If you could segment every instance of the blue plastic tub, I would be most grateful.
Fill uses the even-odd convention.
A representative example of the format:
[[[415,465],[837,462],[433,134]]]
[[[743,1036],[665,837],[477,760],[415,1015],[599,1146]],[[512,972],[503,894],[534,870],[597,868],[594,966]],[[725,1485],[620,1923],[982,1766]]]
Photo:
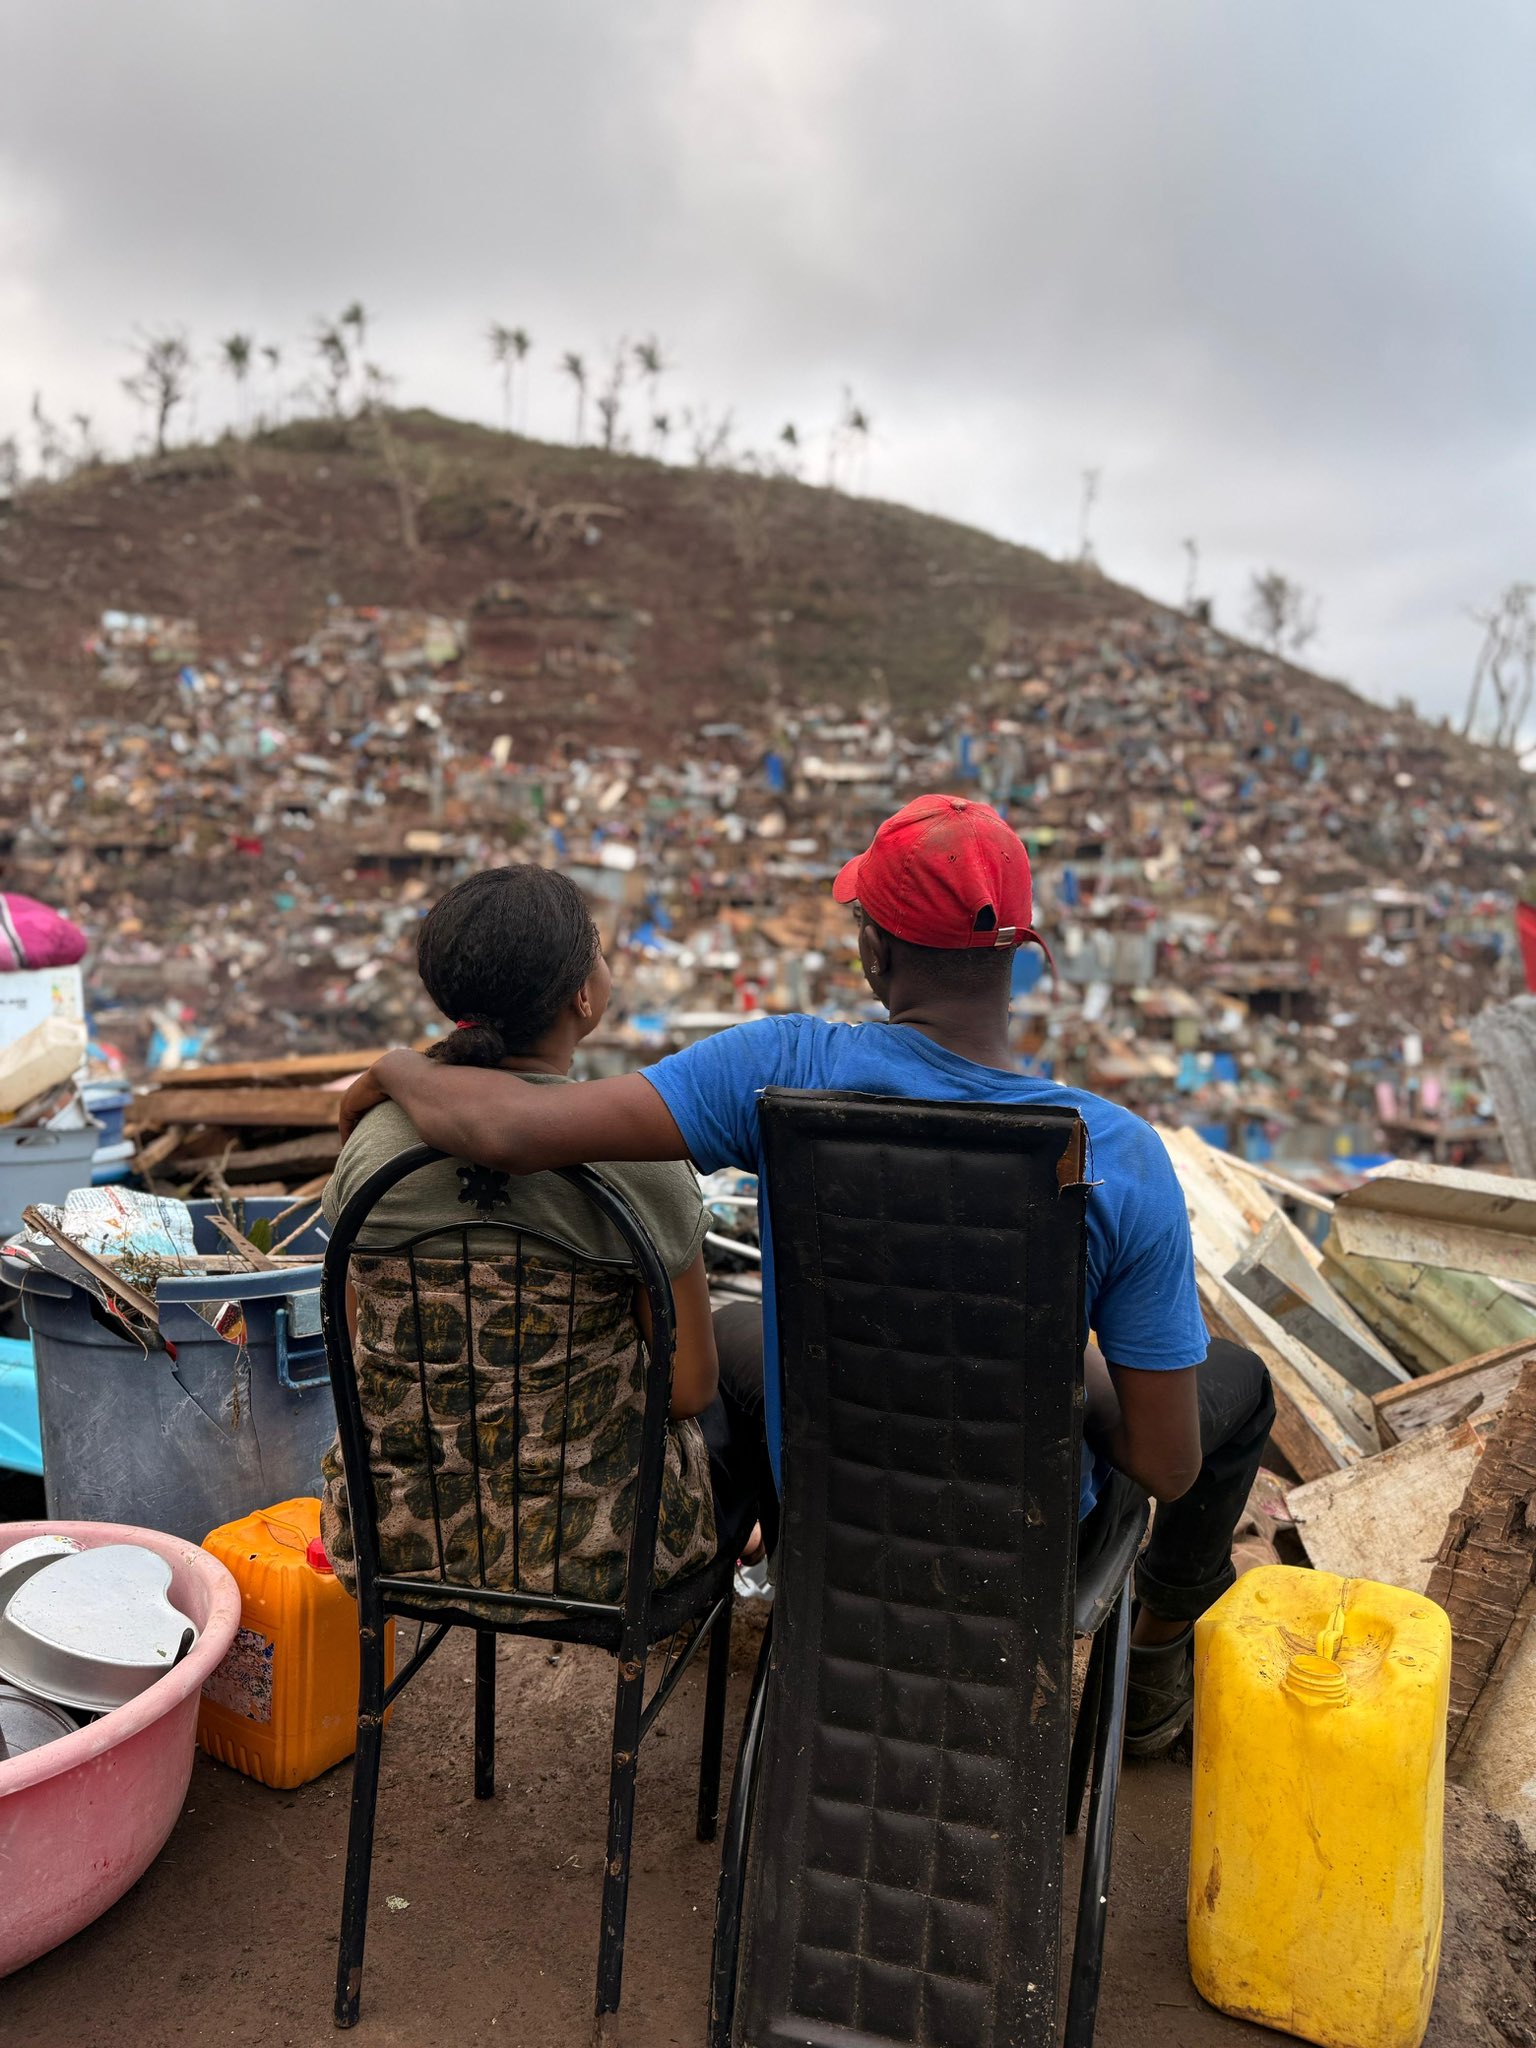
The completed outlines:
[[[43,1470],[35,1365],[31,1340],[0,1337],[0,1467],[40,1477]]]
[[[90,1293],[65,1279],[2,1261],[10,1283],[20,1285],[35,1356],[44,1486],[49,1517],[132,1523],[200,1541],[214,1528],[271,1503],[321,1491],[320,1461],[336,1428],[319,1319],[320,1264],[327,1233],[317,1219],[288,1249],[315,1255],[315,1263],[279,1271],[161,1279],[156,1290],[161,1329],[178,1354],[146,1353],[100,1317]],[[248,1339],[241,1348],[218,1335],[190,1304],[240,1303]],[[217,1204],[191,1203],[198,1252],[226,1249],[208,1219]],[[292,1206],[286,1198],[249,1198],[244,1205],[247,1224]]]

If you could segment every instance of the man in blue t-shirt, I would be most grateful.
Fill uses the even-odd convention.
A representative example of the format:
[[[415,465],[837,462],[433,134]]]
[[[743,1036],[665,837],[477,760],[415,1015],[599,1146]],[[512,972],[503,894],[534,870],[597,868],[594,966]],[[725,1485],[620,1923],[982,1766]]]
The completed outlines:
[[[703,1172],[730,1165],[762,1173],[758,1097],[769,1086],[938,1100],[1053,1104],[1078,1111],[1090,1146],[1086,1310],[1097,1343],[1086,1346],[1082,1542],[1102,1541],[1140,1488],[1159,1501],[1152,1537],[1138,1565],[1126,1748],[1145,1755],[1170,1746],[1190,1717],[1193,1620],[1232,1583],[1231,1544],[1275,1414],[1267,1372],[1255,1354],[1208,1338],[1198,1303],[1190,1229],[1181,1187],[1152,1126],[1105,1098],[1018,1073],[1008,1042],[1012,955],[1033,932],[1029,860],[1020,839],[990,808],[962,798],[928,794],[905,806],[840,873],[833,894],[853,911],[863,972],[890,1021],[848,1027],[807,1016],[765,1017],[719,1033],[643,1071],[568,1089],[538,1089],[505,1072],[443,1065],[409,1052],[390,1052],[344,1098],[344,1130],[387,1095],[403,1108],[424,1141],[454,1156],[522,1174],[585,1161],[689,1159]],[[715,1317],[721,1386],[704,1423],[721,1491],[753,1494],[769,1548],[776,1533],[779,1402],[771,1237],[763,1204],[764,1304],[735,1303]]]

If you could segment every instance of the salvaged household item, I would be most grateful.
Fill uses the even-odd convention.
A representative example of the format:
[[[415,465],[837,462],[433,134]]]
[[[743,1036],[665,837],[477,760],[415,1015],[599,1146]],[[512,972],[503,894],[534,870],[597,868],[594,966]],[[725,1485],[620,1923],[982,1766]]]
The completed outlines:
[[[1224,2011],[1329,2048],[1417,2048],[1427,2026],[1436,1982],[1443,1915],[1442,1844],[1450,1624],[1428,1597],[1359,1579],[1272,1565],[1245,1574],[1196,1624],[1196,1719],[1188,1914],[1189,1965],[1200,1995]]]
[[[196,1643],[196,1624],[167,1597],[172,1571],[162,1555],[138,1545],[102,1545],[37,1562],[21,1583],[9,1589],[0,1610],[0,1678],[60,1704],[87,1713],[108,1713],[148,1689],[185,1657]]]
[[[511,1223],[489,1221],[507,1176],[466,1167],[464,1197],[479,1209],[447,1256],[422,1249],[445,1235],[440,1221],[402,1240],[357,1244],[374,1208],[393,1187],[445,1155],[418,1145],[382,1165],[363,1182],[338,1216],[325,1259],[324,1312],[358,1591],[361,1658],[353,1789],[334,2010],[339,2027],[358,2020],[384,1710],[455,1625],[476,1631],[474,1789],[477,1799],[493,1797],[497,1635],[507,1633],[600,1646],[618,1659],[596,2000],[598,2015],[618,2010],[621,1986],[639,1746],[694,1653],[709,1644],[699,1779],[698,1836],[712,1840],[716,1823],[733,1597],[731,1547],[657,1588],[654,1583],[667,1448],[675,1321],[672,1288],[660,1256],[625,1195],[587,1166],[559,1175],[586,1198],[628,1250],[623,1265],[577,1258]],[[579,1399],[548,1404],[539,1450],[540,1484],[518,1487],[521,1462],[501,1464],[501,1521],[487,1470],[499,1434],[518,1444],[524,1392],[546,1399],[594,1323],[630,1317],[637,1283],[648,1301],[653,1336],[648,1355],[635,1331],[632,1382],[640,1398],[632,1528],[620,1599],[574,1597],[569,1586],[581,1567],[577,1515],[567,1528],[565,1473],[575,1466]],[[395,1342],[414,1384],[384,1418],[365,1413],[345,1302],[355,1259],[395,1271],[414,1312],[398,1315]],[[455,1446],[452,1499],[427,1486],[419,1564],[383,1566],[376,1489],[389,1441],[409,1431],[439,1442],[451,1416]],[[488,1237],[498,1246],[494,1298],[485,1279],[477,1291],[494,1313],[496,1329],[465,1315],[445,1344],[445,1316],[423,1317],[422,1305],[446,1279],[457,1281],[435,1298],[470,1304]],[[416,1653],[390,1683],[386,1679],[385,1616],[419,1619],[429,1630]],[[647,1653],[687,1626],[692,1633],[645,1701]]]
[[[6,1911],[0,1914],[0,1976],[20,1968],[94,1920],[134,1884],[158,1853],[181,1811],[193,1761],[198,1696],[203,1683],[225,1654],[239,1623],[239,1591],[224,1567],[193,1544],[138,1527],[78,1522],[15,1523],[8,1532],[17,1541],[62,1534],[83,1547],[131,1543],[154,1552],[170,1566],[170,1598],[199,1632],[194,1646],[181,1662],[127,1704],[24,1755],[0,1763],[0,1857],[4,1859]]]
[[[71,1190],[91,1182],[93,1154],[100,1140],[100,1127],[92,1120],[73,1130],[21,1125],[0,1126],[0,1242],[13,1235],[21,1228],[23,1210],[34,1203],[63,1204]]]
[[[54,1515],[137,1520],[198,1543],[213,1528],[274,1500],[319,1492],[321,1459],[336,1428],[319,1321],[319,1258],[325,1243],[324,1227],[313,1223],[289,1248],[312,1261],[255,1270],[162,1274],[154,1284],[155,1324],[139,1342],[105,1312],[85,1270],[63,1261],[48,1269],[9,1256],[0,1265],[11,1284],[20,1286],[35,1355],[47,1503]],[[206,1256],[228,1249],[213,1222],[217,1204],[190,1204],[196,1252]],[[277,1197],[245,1202],[247,1228],[292,1206]]]
[[[760,1101],[781,1363],[784,1491],[772,1626],[738,1754],[722,1864],[711,1993],[711,2048],[765,2048],[790,2041],[966,2044],[966,2048],[1056,2048],[1063,1830],[1076,1825],[1091,1755],[1093,1782],[1064,2037],[1071,2048],[1093,2040],[1129,1662],[1128,1574],[1145,1520],[1118,1521],[1110,1544],[1073,1579],[1079,1528],[1085,1203],[1082,1123],[1069,1109],[919,1102],[770,1089]],[[1073,1627],[1095,1636],[1075,1741],[1071,1711]]]
[[[68,1710],[22,1688],[0,1681],[0,1765],[76,1731],[80,1723]]]
[[[320,1540],[318,1497],[301,1497],[271,1506],[210,1532],[203,1546],[229,1569],[241,1591],[241,1626],[225,1659],[205,1684],[198,1720],[198,1741],[207,1752],[263,1784],[284,1789],[306,1783],[351,1754],[355,1743],[359,1665],[358,1606],[335,1577]],[[395,1623],[386,1623],[385,1683],[393,1676]]]

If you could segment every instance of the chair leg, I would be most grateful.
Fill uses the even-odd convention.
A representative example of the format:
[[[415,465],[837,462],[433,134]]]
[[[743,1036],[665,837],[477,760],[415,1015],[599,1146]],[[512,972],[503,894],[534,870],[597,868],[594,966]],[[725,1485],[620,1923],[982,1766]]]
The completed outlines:
[[[1066,1805],[1066,1834],[1075,1835],[1079,1827],[1102,1691],[1108,1626],[1102,1625],[1093,1636],[1088,1667],[1074,1731],[1070,1756]]]
[[[1093,1785],[1089,1808],[1063,2048],[1092,2048],[1100,1987],[1114,1828],[1126,1711],[1130,1630],[1129,1585],[1122,1591],[1106,1631],[1112,1634],[1095,1722],[1093,1753]]]
[[[764,1721],[764,1713],[773,1624],[770,1613],[748,1702],[734,1769],[718,1885],[712,1949],[709,2048],[731,2048],[747,1853],[750,1839]]]
[[[698,1793],[697,1838],[701,1843],[714,1840],[717,1830],[719,1789],[729,1673],[734,1595],[729,1581],[711,1629],[706,1682]]]
[[[372,1626],[364,1626],[360,1634],[359,1703],[334,2011],[335,2025],[350,2029],[358,2019],[383,1729],[385,1680],[384,1623],[381,1612]]]
[[[494,1775],[497,1637],[493,1629],[476,1630],[475,1647],[474,1797],[478,1800],[489,1800],[494,1795]]]
[[[621,1657],[616,1691],[609,1798],[609,1817],[604,1874],[595,2013],[598,2018],[618,2010],[621,1992],[634,1805],[645,1674],[644,1658],[626,1664]]]

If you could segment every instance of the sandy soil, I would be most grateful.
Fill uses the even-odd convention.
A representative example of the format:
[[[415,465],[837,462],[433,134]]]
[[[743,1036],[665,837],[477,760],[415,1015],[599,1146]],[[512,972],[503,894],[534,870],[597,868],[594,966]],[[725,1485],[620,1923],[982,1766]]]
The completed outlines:
[[[497,1800],[477,1806],[471,1795],[469,1643],[449,1643],[397,1708],[386,1742],[360,2042],[380,2048],[445,2048],[501,2041],[511,2048],[567,2048],[590,2039],[611,1664],[596,1653],[502,1644]],[[94,1927],[0,1988],[0,2036],[29,2048],[156,2048],[179,2042],[322,2048],[336,2039],[329,2018],[350,1773],[347,1766],[294,1793],[272,1793],[199,1756],[182,1819],[158,1862],[129,1897]],[[643,1755],[621,2037],[625,2048],[702,2048],[716,1854],[693,1840],[692,1812],[703,1673],[690,1672]],[[1206,2009],[1188,1984],[1182,1944],[1188,1766],[1176,1761],[1130,1768],[1122,1791],[1099,2044],[1112,2048],[1224,2048],[1275,2038]],[[1531,1864],[1502,1825],[1454,1792],[1450,1810],[1446,1958],[1427,2048],[1527,2048],[1536,2043],[1536,1892]],[[739,1631],[732,1726],[738,1721],[756,1640]]]

